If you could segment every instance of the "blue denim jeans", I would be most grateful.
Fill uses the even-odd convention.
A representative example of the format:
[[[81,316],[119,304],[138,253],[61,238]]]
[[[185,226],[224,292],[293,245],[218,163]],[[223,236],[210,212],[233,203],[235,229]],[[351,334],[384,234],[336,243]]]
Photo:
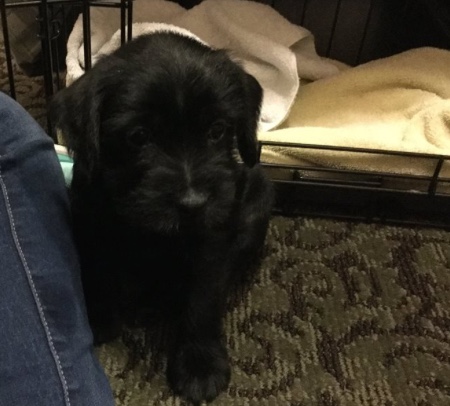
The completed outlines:
[[[108,381],[93,352],[92,335],[88,324],[80,280],[78,261],[71,233],[68,199],[62,172],[51,140],[31,117],[14,101],[0,91],[0,406],[107,406],[115,404]]]

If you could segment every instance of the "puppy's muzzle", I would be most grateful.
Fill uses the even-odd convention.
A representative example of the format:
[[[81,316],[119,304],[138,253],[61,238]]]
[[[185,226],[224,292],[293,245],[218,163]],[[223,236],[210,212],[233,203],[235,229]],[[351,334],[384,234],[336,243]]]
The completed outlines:
[[[208,195],[204,192],[197,191],[193,188],[189,188],[184,195],[180,198],[180,205],[182,209],[188,210],[192,210],[201,209],[206,203],[208,199]]]

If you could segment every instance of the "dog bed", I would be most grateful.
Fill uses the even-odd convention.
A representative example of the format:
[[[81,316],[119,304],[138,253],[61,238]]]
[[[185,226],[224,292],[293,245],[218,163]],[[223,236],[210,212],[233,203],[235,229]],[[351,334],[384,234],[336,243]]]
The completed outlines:
[[[400,151],[450,156],[450,51],[433,48],[419,48],[349,69],[339,75],[302,86],[289,116],[278,130],[259,133],[260,140],[284,143],[364,148],[375,150]],[[395,156],[302,148],[280,147],[263,147],[262,162],[295,165],[311,164],[334,168],[425,176],[432,175],[436,163],[426,158]],[[441,169],[441,176],[450,177],[450,162],[446,161]]]
[[[236,0],[207,0],[192,9],[187,10],[172,2],[164,0],[135,0],[133,8],[133,37],[155,31],[187,31],[215,48],[226,49],[230,51],[232,57],[240,62],[246,70],[256,78],[264,89],[264,96],[261,118],[261,128],[266,131],[275,128],[285,120],[295,99],[299,86],[299,79],[315,80],[325,78],[339,73],[341,65],[331,60],[319,57],[315,50],[314,37],[308,30],[291,23],[269,6],[250,1]],[[119,19],[116,10],[98,7],[91,10],[91,48],[93,65],[102,55],[110,53],[120,45]],[[84,73],[84,55],[82,19],[80,15],[68,39],[66,63],[67,67],[66,85],[69,85]]]

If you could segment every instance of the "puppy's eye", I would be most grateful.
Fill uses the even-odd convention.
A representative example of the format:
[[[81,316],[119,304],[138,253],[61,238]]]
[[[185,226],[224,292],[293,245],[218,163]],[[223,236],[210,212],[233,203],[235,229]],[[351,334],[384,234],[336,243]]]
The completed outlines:
[[[131,146],[136,147],[140,147],[149,142],[151,135],[149,131],[145,129],[141,128],[140,128],[133,130],[127,134],[127,141]]]
[[[226,123],[222,121],[216,121],[210,128],[208,132],[208,139],[213,143],[215,143],[221,140],[226,133],[228,129],[228,127]]]

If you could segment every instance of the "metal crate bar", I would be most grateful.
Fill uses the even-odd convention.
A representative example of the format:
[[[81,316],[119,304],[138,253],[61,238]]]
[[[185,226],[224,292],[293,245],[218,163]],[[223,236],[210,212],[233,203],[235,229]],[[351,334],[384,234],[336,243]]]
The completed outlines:
[[[67,38],[67,31],[63,21],[62,27],[55,17],[61,11],[64,18],[63,7],[69,5],[79,5],[82,11],[82,16],[84,43],[85,69],[90,69],[92,65],[91,58],[92,54],[90,36],[91,38],[90,23],[90,7],[103,7],[120,9],[121,16],[120,21],[120,28],[122,32],[127,34],[128,41],[132,38],[132,0],[112,0],[108,1],[88,0],[32,0],[24,2],[7,2],[7,0],[0,0],[0,14],[3,34],[9,86],[9,95],[16,100],[13,60],[10,43],[7,16],[7,9],[30,7],[37,7],[38,19],[40,26],[38,35],[41,41],[45,98],[48,103],[55,92],[59,89],[61,83],[60,79],[59,52],[56,40],[62,31]],[[49,116],[47,122],[47,130],[56,140],[55,133]],[[128,21],[128,30],[126,31],[126,21]]]
[[[5,54],[6,58],[8,75],[9,88],[10,96],[15,99],[16,97],[14,78],[13,68],[12,63],[12,55],[10,47],[8,25],[6,11],[6,0],[0,0],[0,10],[1,18],[3,33]]]
[[[420,158],[439,159],[450,160],[450,155],[435,154],[415,152],[399,151],[388,150],[378,149],[374,149],[355,147],[348,147],[324,145],[313,144],[295,143],[291,143],[268,141],[260,141],[261,147],[267,146],[288,148],[311,149],[327,150],[347,152],[365,153],[409,157]]]
[[[393,173],[373,171],[368,171],[349,169],[340,169],[328,167],[320,167],[300,165],[294,165],[270,163],[261,162],[262,167],[277,169],[295,170],[302,171],[324,173],[351,175],[375,177],[380,177],[397,178],[405,180],[425,180],[430,181],[436,179],[441,182],[445,182],[450,183],[450,178],[441,178],[437,179],[436,173],[436,169],[441,169],[443,162],[440,165],[441,160],[436,164],[440,166],[434,170],[433,175],[410,175],[398,173]]]

